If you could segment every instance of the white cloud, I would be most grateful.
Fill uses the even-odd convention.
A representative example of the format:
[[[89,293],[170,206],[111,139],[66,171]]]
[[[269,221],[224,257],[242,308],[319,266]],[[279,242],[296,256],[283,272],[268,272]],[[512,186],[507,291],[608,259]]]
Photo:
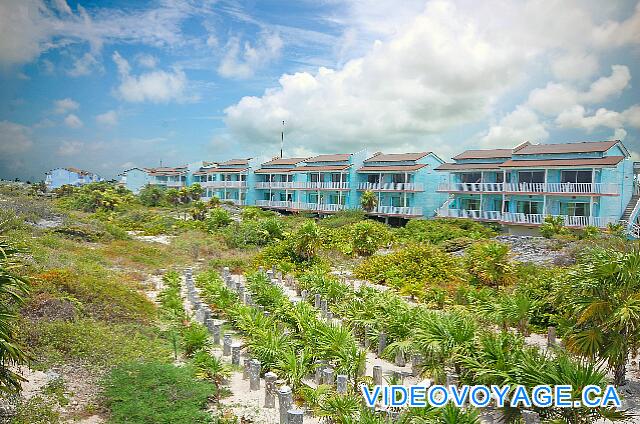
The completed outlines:
[[[79,103],[70,98],[63,98],[65,99],[56,100],[54,103],[54,113],[59,114],[65,114],[70,111],[79,109]]]
[[[631,75],[627,66],[621,65],[611,65],[612,72],[610,76],[606,77],[602,77],[592,83],[588,91],[580,96],[580,100],[587,103],[595,103],[605,101],[612,97],[618,96],[628,85],[631,79]]]
[[[616,128],[611,138],[614,140],[618,140],[622,141],[626,138],[627,132],[622,128]]]
[[[69,114],[64,120],[65,125],[69,127],[70,128],[77,129],[82,127],[83,123],[77,115],[73,114]]]
[[[525,106],[518,106],[514,111],[502,118],[498,124],[491,126],[487,134],[482,137],[481,144],[483,148],[502,148],[511,147],[525,141],[536,142],[540,142],[546,140],[549,135],[543,124],[539,122],[538,117],[535,112]]]
[[[157,58],[154,56],[150,54],[140,54],[136,56],[136,59],[139,65],[146,68],[152,69],[156,67],[157,63]]]
[[[63,141],[60,145],[57,150],[57,154],[61,156],[73,156],[79,154],[85,150],[85,146],[83,142],[79,141]]]
[[[100,62],[95,58],[93,54],[87,52],[80,57],[75,59],[73,65],[71,69],[67,70],[67,74],[73,77],[85,76],[90,74],[96,71],[102,71],[102,66]]]
[[[5,155],[12,155],[24,152],[30,149],[33,145],[31,137],[31,128],[12,122],[4,120],[5,121],[0,121],[0,156]]]
[[[57,10],[63,13],[68,14],[72,14],[72,10],[71,9],[67,3],[66,0],[54,0],[54,4]]]
[[[191,100],[186,94],[188,82],[186,75],[181,69],[175,69],[171,72],[159,70],[153,71],[136,76],[130,74],[131,68],[127,60],[125,59],[116,51],[113,55],[113,59],[117,66],[120,80],[120,84],[116,89],[116,95],[126,101],[131,102],[141,102],[166,103],[172,101],[179,101],[179,102]]]
[[[96,116],[96,122],[97,122],[102,125],[109,126],[116,126],[118,123],[118,115],[116,111],[114,110],[110,110],[104,113],[103,113]]]
[[[218,68],[218,73],[224,77],[229,78],[248,78],[254,75],[255,71],[259,69],[280,56],[283,45],[283,43],[278,33],[263,33],[255,45],[247,41],[242,44],[240,38],[236,37],[231,37],[225,47],[227,51]]]
[[[622,113],[625,120],[627,124],[635,128],[640,129],[640,105],[637,104],[632,106],[626,110]]]
[[[570,52],[560,56],[552,61],[552,70],[555,77],[561,80],[567,80],[572,81],[576,80],[580,81],[585,80],[593,76],[598,70],[598,60],[596,55],[582,52]]]
[[[623,120],[622,115],[618,112],[602,108],[597,109],[593,115],[587,115],[584,107],[580,105],[577,105],[563,112],[556,118],[556,122],[559,127],[566,128],[579,128],[587,131],[591,131],[597,127],[603,126],[615,129],[620,128],[623,124]]]
[[[579,94],[576,90],[563,84],[559,83],[550,82],[543,88],[538,88],[531,91],[527,103],[533,109],[546,115],[556,115],[569,108],[575,105],[578,101]]]

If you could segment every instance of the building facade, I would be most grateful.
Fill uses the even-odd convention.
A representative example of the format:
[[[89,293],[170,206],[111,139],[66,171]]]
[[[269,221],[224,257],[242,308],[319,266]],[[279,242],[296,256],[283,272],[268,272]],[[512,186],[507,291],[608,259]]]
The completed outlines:
[[[55,189],[65,185],[80,186],[94,182],[104,181],[104,179],[95,173],[72,167],[65,167],[63,168],[56,168],[45,173],[45,183],[48,189]]]
[[[592,226],[603,228],[626,218],[628,227],[637,219],[639,197],[637,175],[627,149],[618,141],[554,144],[538,144],[524,143],[512,149],[468,150],[454,157],[455,162],[441,165],[436,169],[448,175],[448,181],[440,185],[436,191],[448,194],[448,198],[436,213],[440,217],[457,217],[502,223],[514,232],[523,227],[534,228],[542,224],[547,215],[562,217],[566,227],[581,228]]]

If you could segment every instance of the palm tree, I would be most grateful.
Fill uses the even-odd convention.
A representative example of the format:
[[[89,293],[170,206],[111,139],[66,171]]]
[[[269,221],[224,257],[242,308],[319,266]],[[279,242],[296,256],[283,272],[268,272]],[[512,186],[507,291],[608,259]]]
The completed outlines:
[[[475,244],[466,250],[466,260],[469,271],[480,283],[497,288],[512,283],[515,278],[515,268],[513,263],[510,258],[509,245],[493,241],[488,241]]]
[[[308,221],[302,225],[295,235],[295,248],[297,256],[304,260],[311,260],[315,255],[322,242],[319,228],[314,221]]]
[[[180,202],[180,193],[176,188],[172,188],[167,190],[165,193],[165,198],[168,203],[175,206],[176,205]]]
[[[378,200],[374,192],[368,190],[362,193],[360,202],[362,207],[366,212],[370,212],[374,210],[378,204]]]
[[[203,350],[196,352],[193,358],[193,364],[196,370],[196,375],[201,378],[205,378],[213,382],[216,388],[214,395],[216,401],[219,401],[221,391],[220,389],[224,381],[230,377],[232,371],[231,367],[223,362],[217,357]]]
[[[627,358],[631,350],[640,344],[640,247],[635,246],[629,251],[625,252],[600,248],[589,251],[580,261],[580,266],[571,273],[568,281],[558,294],[559,300],[563,301],[566,317],[572,325],[565,337],[566,346],[571,351],[589,358],[606,360],[610,368],[614,373],[614,383],[619,386],[625,383]]]
[[[207,207],[205,203],[201,201],[195,201],[192,206],[190,210],[190,214],[194,220],[201,221],[205,219],[207,210]]]
[[[19,391],[24,378],[12,370],[14,366],[27,363],[30,358],[18,343],[14,320],[17,318],[16,310],[24,301],[24,296],[28,294],[28,288],[25,279],[14,272],[19,265],[15,258],[19,251],[4,241],[0,241],[0,394],[11,394]]]
[[[189,189],[191,197],[192,200],[196,201],[200,200],[201,197],[204,192],[204,190],[200,184],[198,183],[194,183]]]

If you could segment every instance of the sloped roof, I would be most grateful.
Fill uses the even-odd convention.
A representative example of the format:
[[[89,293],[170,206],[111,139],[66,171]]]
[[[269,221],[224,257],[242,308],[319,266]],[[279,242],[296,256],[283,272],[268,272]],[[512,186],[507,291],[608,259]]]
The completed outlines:
[[[420,159],[430,154],[432,152],[418,152],[414,153],[410,153],[388,154],[377,154],[363,161],[366,163],[369,162],[394,162],[415,161]]]
[[[509,160],[500,165],[500,167],[509,168],[547,167],[564,167],[587,166],[614,166],[626,158],[623,156],[607,156],[609,157],[597,158],[573,159],[561,159],[539,160]]]
[[[228,166],[247,165],[249,164],[249,159],[232,159],[225,162],[221,162],[217,164],[222,167]]]
[[[588,142],[560,143],[552,144],[530,144],[521,148],[514,153],[518,155],[551,154],[570,153],[584,153],[603,152],[608,150],[620,142],[617,140],[612,140],[610,141]]]
[[[413,172],[422,168],[426,166],[426,164],[416,164],[414,165],[408,165],[386,166],[366,166],[358,169],[357,172],[360,173],[366,173],[389,172]]]
[[[308,163],[313,162],[333,162],[348,161],[352,154],[327,154],[325,155],[318,155],[314,157],[308,158],[304,161]]]
[[[445,163],[435,168],[436,171],[454,171],[477,170],[499,170],[502,163],[464,163],[460,164],[454,163]]]
[[[193,173],[193,175],[204,175],[212,173],[239,173],[244,172],[248,170],[248,168],[226,168],[221,167],[217,168],[203,168],[198,171]]]
[[[290,172],[312,172],[310,173],[319,172],[338,171],[342,171],[347,169],[352,165],[328,165],[326,166],[301,166],[291,169],[290,168]]]
[[[486,159],[503,158],[507,158],[511,157],[512,153],[512,149],[483,149],[479,150],[467,150],[457,156],[453,157],[454,160],[475,159]]]
[[[305,161],[307,158],[275,158],[267,162],[261,164],[264,166],[267,165],[294,165],[301,162]]]

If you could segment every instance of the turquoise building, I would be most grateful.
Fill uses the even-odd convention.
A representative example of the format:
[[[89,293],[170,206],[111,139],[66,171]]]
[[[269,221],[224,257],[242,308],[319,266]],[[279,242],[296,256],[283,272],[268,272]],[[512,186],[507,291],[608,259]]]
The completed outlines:
[[[215,197],[223,201],[230,202],[236,205],[250,205],[254,204],[254,193],[251,189],[254,179],[253,167],[254,167],[253,159],[232,159],[224,162],[216,163],[214,162],[202,163],[198,170],[192,173],[193,177],[191,181],[194,183],[198,183],[204,188],[203,200],[208,200]]]
[[[65,167],[63,168],[55,168],[45,173],[45,183],[48,189],[55,189],[65,185],[80,186],[94,182],[104,181],[104,179],[95,173],[72,167]]]
[[[578,228],[593,226],[603,228],[623,220],[629,232],[637,235],[640,192],[638,188],[638,166],[631,161],[629,153],[621,141],[612,141],[551,144],[533,144],[526,142],[512,149],[468,150],[454,157],[455,162],[441,165],[436,169],[448,175],[448,180],[437,188],[438,192],[447,194],[448,198],[437,211],[438,217],[461,217],[504,224],[512,232],[519,232],[538,227],[548,215],[561,217],[567,227]]]

